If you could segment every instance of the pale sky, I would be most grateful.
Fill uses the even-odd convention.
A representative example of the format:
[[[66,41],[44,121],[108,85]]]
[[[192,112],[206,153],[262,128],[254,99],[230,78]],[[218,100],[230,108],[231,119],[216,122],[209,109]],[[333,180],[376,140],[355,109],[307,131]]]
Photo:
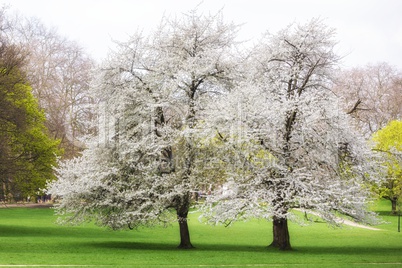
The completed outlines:
[[[8,4],[13,11],[17,10],[25,16],[32,17],[37,17],[48,26],[57,28],[60,34],[78,42],[82,46],[97,60],[102,60],[113,45],[112,39],[126,41],[129,35],[140,29],[146,32],[158,25],[163,15],[180,15],[192,9],[202,2],[198,9],[205,13],[214,13],[223,8],[224,19],[243,25],[239,34],[241,39],[259,38],[261,34],[268,30],[273,33],[293,22],[299,22],[303,23],[314,17],[319,17],[329,26],[335,28],[337,32],[336,38],[339,42],[337,53],[345,57],[343,61],[345,67],[363,66],[369,63],[375,63],[383,61],[402,69],[402,0],[203,0],[53,0],[0,0],[0,5]]]

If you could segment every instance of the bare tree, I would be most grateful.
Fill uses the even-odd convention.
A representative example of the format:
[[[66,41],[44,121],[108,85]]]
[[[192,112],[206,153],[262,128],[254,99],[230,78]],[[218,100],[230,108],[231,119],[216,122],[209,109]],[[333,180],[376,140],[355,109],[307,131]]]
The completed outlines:
[[[8,32],[8,39],[24,48],[28,54],[27,59],[27,63],[24,70],[27,74],[27,78],[32,86],[34,94],[38,99],[41,108],[45,110],[47,118],[47,126],[53,137],[61,140],[61,145],[65,151],[65,157],[73,157],[82,146],[77,138],[93,130],[88,123],[94,118],[89,104],[95,101],[88,94],[89,85],[91,78],[91,71],[94,65],[93,61],[77,43],[60,36],[54,28],[48,28],[42,24],[42,22],[35,18],[29,19],[24,18],[19,15],[15,15],[10,21],[11,26]]]
[[[19,201],[28,196],[34,196],[43,189],[47,181],[54,179],[53,167],[56,163],[56,159],[58,142],[48,137],[48,132],[44,125],[45,118],[42,110],[38,107],[36,99],[33,97],[32,90],[27,80],[25,72],[23,70],[27,63],[26,59],[27,53],[17,45],[11,43],[6,37],[5,31],[9,30],[8,25],[4,25],[4,10],[0,10],[0,17],[0,136],[0,193],[2,201],[9,200]]]
[[[367,137],[386,125],[389,121],[402,118],[402,72],[386,63],[377,63],[361,68],[355,68],[338,73],[337,81],[333,89],[343,100],[343,105],[344,109],[355,118],[357,126]]]

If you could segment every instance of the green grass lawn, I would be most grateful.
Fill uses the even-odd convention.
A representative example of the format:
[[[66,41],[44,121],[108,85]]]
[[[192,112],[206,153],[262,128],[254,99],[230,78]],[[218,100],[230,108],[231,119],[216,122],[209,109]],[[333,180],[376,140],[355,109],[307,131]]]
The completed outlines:
[[[301,227],[290,223],[291,242],[294,250],[290,252],[282,252],[265,247],[271,242],[271,222],[254,220],[247,222],[239,222],[228,228],[217,226],[213,227],[199,223],[196,214],[192,214],[189,222],[192,241],[196,249],[190,250],[181,250],[175,249],[179,242],[178,226],[146,228],[134,231],[113,231],[95,226],[90,223],[76,227],[56,225],[53,210],[46,208],[16,208],[0,209],[0,267],[83,267],[87,266],[98,267],[174,267],[402,267],[402,233],[397,233],[397,217],[388,216],[389,204],[381,202],[376,208],[388,223],[378,226],[382,231],[375,231],[349,227],[338,229],[331,228],[324,223],[315,223],[310,226]]]

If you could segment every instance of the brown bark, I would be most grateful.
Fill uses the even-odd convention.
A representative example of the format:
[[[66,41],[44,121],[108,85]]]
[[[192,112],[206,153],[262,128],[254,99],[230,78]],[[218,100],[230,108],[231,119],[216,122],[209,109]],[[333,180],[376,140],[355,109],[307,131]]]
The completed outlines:
[[[178,247],[178,248],[183,249],[190,249],[194,248],[192,244],[191,243],[189,230],[187,220],[187,216],[185,217],[178,216],[179,225],[180,233],[180,243]]]
[[[188,225],[188,215],[190,204],[190,197],[189,192],[188,194],[183,197],[182,197],[181,201],[177,207],[176,207],[178,223],[179,223],[180,237],[180,243],[178,247],[178,248],[183,249],[190,249],[194,248],[192,244],[191,243],[189,230]]]
[[[397,198],[394,198],[390,199],[391,201],[392,208],[391,213],[393,215],[397,215]]]
[[[287,220],[286,218],[280,218],[274,217],[273,220],[273,241],[270,245],[269,247],[277,248],[280,250],[291,250],[290,238],[289,233],[288,227]]]

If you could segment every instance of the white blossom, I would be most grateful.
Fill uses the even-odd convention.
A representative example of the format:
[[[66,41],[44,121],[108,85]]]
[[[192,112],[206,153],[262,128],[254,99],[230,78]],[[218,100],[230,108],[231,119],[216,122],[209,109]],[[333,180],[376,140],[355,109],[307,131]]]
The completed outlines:
[[[258,217],[280,221],[289,219],[296,220],[298,213],[291,209],[313,210],[331,224],[337,225],[336,216],[338,212],[349,216],[358,221],[369,223],[376,223],[376,216],[367,209],[370,198],[370,184],[378,182],[375,159],[366,142],[351,126],[349,117],[339,107],[337,97],[329,90],[332,76],[336,70],[337,57],[333,52],[333,32],[316,19],[304,25],[293,25],[275,35],[268,35],[256,46],[250,59],[247,79],[217,104],[211,106],[208,123],[215,126],[225,144],[226,151],[222,154],[231,164],[227,175],[235,180],[230,182],[236,189],[230,197],[219,192],[215,192],[204,207],[205,211],[204,217],[208,222],[229,224],[233,221],[253,217]],[[289,245],[280,245],[286,249]]]

